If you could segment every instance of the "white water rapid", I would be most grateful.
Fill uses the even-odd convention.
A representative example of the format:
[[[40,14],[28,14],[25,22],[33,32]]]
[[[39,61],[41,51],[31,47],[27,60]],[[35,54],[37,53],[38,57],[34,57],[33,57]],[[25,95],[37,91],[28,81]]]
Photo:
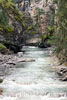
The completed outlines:
[[[25,58],[32,58],[36,60],[33,62],[27,62],[21,63],[16,66],[16,68],[12,68],[10,72],[11,74],[5,77],[4,81],[0,86],[0,88],[3,88],[3,93],[1,97],[0,95],[0,100],[67,100],[66,94],[67,92],[67,84],[63,82],[59,81],[58,75],[56,73],[54,68],[53,70],[53,65],[51,61],[50,52],[51,52],[50,49],[42,49],[35,47],[25,47],[22,49],[26,51],[26,52],[22,58],[25,57],[23,58],[27,57]]]

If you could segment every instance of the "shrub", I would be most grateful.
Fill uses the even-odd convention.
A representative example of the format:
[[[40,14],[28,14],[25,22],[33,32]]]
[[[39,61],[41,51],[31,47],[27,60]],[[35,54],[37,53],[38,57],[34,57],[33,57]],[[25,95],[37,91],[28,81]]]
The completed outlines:
[[[4,54],[7,52],[7,49],[4,45],[0,43],[0,52]]]

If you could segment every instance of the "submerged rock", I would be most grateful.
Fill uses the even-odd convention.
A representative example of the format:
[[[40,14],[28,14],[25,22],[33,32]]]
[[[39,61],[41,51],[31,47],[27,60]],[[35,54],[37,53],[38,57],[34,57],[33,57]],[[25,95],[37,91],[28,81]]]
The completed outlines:
[[[23,62],[34,62],[36,60],[31,58],[30,58],[27,58],[23,59],[18,59],[18,63]]]

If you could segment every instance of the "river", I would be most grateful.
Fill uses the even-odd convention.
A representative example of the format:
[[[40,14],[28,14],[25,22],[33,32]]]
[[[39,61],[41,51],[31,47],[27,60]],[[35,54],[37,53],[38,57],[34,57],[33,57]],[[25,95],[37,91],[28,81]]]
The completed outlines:
[[[18,64],[17,65],[15,68],[12,68],[9,75],[5,77],[4,81],[0,86],[2,89],[3,87],[3,93],[1,97],[0,95],[0,100],[67,100],[66,94],[67,92],[67,84],[65,82],[61,82],[59,79],[58,75],[56,74],[56,70],[57,69],[53,68],[53,65],[51,61],[51,50],[49,49],[43,49],[35,47],[33,47],[27,46],[29,47],[25,47],[22,49],[26,51],[23,57],[21,58],[25,57],[23,58],[32,58],[36,60],[33,62],[26,62]]]

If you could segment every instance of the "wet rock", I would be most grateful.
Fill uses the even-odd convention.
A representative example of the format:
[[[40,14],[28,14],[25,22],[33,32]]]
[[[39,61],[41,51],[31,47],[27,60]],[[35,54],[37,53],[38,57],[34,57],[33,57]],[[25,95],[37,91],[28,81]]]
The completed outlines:
[[[8,50],[15,52],[13,53],[17,53],[21,51],[22,45],[15,43],[15,44],[11,42],[4,42],[3,44],[8,48],[6,49],[10,49]]]
[[[62,77],[63,73],[59,71],[57,73],[60,77],[61,75]]]
[[[24,56],[23,55],[23,52],[18,52],[17,56],[20,57]]]
[[[34,62],[35,60],[36,59],[29,58],[25,59],[27,58],[23,59],[19,59],[18,61],[19,63],[22,62]]]
[[[47,43],[39,43],[38,46],[40,48],[46,48],[51,47],[51,45]]]
[[[67,68],[66,67],[64,68],[60,68],[58,72],[56,73],[61,76],[65,74],[66,72],[67,74]]]
[[[14,62],[9,62],[6,64],[15,65],[17,64]]]
[[[67,75],[65,76],[59,80],[63,81],[67,81]]]
[[[4,82],[3,81],[3,78],[0,78],[0,83]]]
[[[67,68],[61,68],[60,70],[61,72],[66,73],[67,72]]]
[[[2,95],[3,91],[2,87],[1,89],[0,87],[0,95]]]
[[[40,48],[44,48],[44,44],[43,43],[39,43],[38,46]]]

